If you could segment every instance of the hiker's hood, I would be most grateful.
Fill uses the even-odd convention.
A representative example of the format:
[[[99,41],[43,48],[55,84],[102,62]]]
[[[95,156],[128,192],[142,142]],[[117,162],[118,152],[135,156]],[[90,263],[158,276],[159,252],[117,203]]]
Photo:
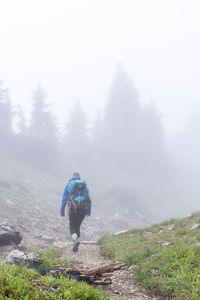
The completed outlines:
[[[80,180],[82,178],[79,176],[73,176],[71,180]]]
[[[81,179],[80,174],[80,173],[76,171],[76,172],[73,173],[72,180],[80,180]]]

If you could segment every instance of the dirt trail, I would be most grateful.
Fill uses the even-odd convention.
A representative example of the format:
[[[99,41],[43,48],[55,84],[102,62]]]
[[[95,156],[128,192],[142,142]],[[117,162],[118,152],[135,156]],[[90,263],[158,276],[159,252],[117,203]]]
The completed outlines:
[[[140,287],[137,283],[133,281],[131,274],[131,267],[127,266],[122,269],[114,272],[111,274],[112,284],[100,287],[108,293],[111,299],[124,300],[158,300],[159,298],[153,296],[147,295],[144,289]],[[111,263],[111,261],[101,256],[100,255],[100,247],[96,244],[81,244],[77,253],[72,253],[72,247],[67,248],[63,254],[63,258],[76,260],[81,262],[90,267],[97,267],[106,264]]]

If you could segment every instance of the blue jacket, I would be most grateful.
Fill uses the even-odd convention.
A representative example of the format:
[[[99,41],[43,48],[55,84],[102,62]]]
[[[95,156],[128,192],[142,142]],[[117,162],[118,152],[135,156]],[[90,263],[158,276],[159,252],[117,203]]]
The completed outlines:
[[[65,188],[63,196],[60,210],[60,214],[61,216],[65,216],[65,208],[67,204],[68,200],[69,192],[70,194],[71,187],[70,183],[74,180],[80,180],[80,176],[79,178],[77,177],[72,177],[72,178],[69,182]],[[91,213],[91,201],[84,209],[86,210],[86,214],[90,215]],[[70,208],[73,208],[73,206],[71,203]]]

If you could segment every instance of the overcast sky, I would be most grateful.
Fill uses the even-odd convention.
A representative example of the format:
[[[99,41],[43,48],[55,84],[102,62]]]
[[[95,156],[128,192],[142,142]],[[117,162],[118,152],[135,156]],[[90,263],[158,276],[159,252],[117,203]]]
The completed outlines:
[[[181,129],[189,114],[190,107],[194,101],[200,108],[200,0],[16,0],[0,0],[1,13],[0,22],[0,79],[4,81],[4,86],[10,88],[10,94],[13,104],[21,104],[26,113],[30,111],[31,105],[31,92],[39,80],[48,93],[49,102],[52,102],[55,113],[62,121],[67,116],[70,108],[76,99],[80,99],[91,118],[97,110],[105,105],[115,66],[119,62],[123,62],[126,69],[136,84],[140,92],[140,98],[143,103],[153,100],[162,116],[168,134]]]

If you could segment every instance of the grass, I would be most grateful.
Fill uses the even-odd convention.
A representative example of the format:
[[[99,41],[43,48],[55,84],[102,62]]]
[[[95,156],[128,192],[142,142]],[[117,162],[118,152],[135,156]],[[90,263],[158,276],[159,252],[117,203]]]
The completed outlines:
[[[36,271],[30,268],[19,266],[12,266],[5,264],[0,264],[0,300],[8,299],[13,300],[15,299],[20,300],[35,300],[39,299],[50,300],[64,299],[71,300],[109,300],[108,296],[103,292],[96,289],[85,283],[81,283],[74,280],[63,277],[55,278],[50,275],[42,276]],[[62,255],[65,248],[59,249],[52,248],[42,249],[35,249],[26,249],[30,252],[33,251],[38,253],[40,257],[40,262],[35,266],[31,266],[37,269],[37,267],[52,268],[59,264],[63,266],[76,261],[62,259]]]
[[[200,229],[195,230],[191,230],[192,225],[199,223],[200,217],[200,213],[198,212],[186,218],[182,219],[172,219],[168,221],[153,225],[147,228],[138,230],[133,229],[126,233],[116,236],[108,236],[101,239],[101,254],[109,257],[117,261],[123,261],[133,265],[133,276],[144,286],[159,294],[177,299],[200,300]]]
[[[108,300],[109,298],[102,292],[92,287],[85,283],[80,283],[74,280],[70,280],[63,277],[57,278],[50,276],[41,276],[36,272],[32,270],[22,267],[16,266],[2,265],[0,268],[0,300],[10,299],[11,300],[42,300],[40,299],[49,300],[57,300],[61,299],[74,300]]]
[[[66,259],[62,259],[63,251],[64,253],[65,248],[53,248],[39,249],[31,248],[27,250],[29,251],[27,252],[34,252],[38,253],[40,258],[40,262],[39,263],[40,267],[51,268],[55,267],[56,265],[60,265],[62,266],[73,263],[80,263],[80,262],[76,260]]]

